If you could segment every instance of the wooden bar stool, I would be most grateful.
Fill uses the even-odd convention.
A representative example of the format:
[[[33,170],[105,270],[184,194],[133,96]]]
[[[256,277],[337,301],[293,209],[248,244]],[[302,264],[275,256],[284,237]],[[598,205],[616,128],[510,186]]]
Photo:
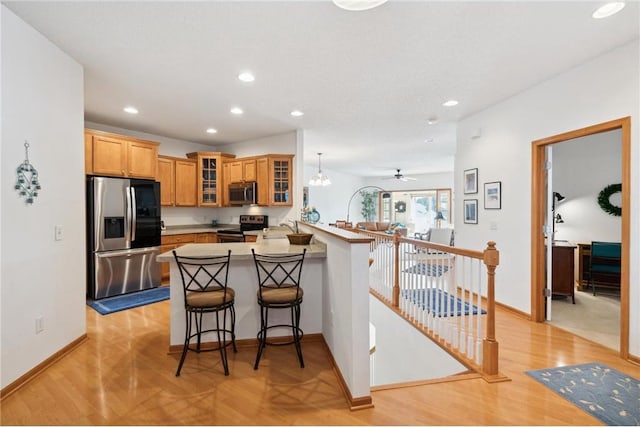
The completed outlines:
[[[300,327],[300,311],[303,298],[303,291],[300,287],[300,280],[306,247],[302,253],[290,255],[266,255],[256,254],[253,248],[252,252],[258,275],[258,285],[257,300],[260,307],[261,323],[257,337],[259,345],[254,367],[257,371],[259,362],[266,345],[285,345],[294,344],[300,365],[304,369],[304,362],[300,342],[303,336],[303,332]],[[290,324],[281,324],[269,325],[269,309],[289,309],[291,317]],[[267,342],[267,331],[274,328],[291,328],[292,340],[284,342],[277,341]]]
[[[180,272],[183,286],[186,319],[184,345],[176,376],[179,376],[188,350],[199,352],[204,351],[219,351],[221,356],[225,375],[229,375],[226,347],[232,344],[234,352],[238,352],[235,341],[235,310],[234,305],[235,291],[227,286],[228,272],[231,250],[224,256],[200,257],[193,257],[179,256],[174,249],[173,253]],[[204,349],[201,348],[201,338],[204,333],[215,333],[217,337],[217,347]],[[203,323],[203,316],[206,312],[215,314],[215,325],[206,329]],[[197,338],[196,347],[192,348],[190,343],[193,337]],[[230,314],[230,325],[227,327],[227,310]],[[232,339],[227,343],[227,334]],[[195,332],[191,331],[195,325]],[[222,327],[220,316],[222,314]]]

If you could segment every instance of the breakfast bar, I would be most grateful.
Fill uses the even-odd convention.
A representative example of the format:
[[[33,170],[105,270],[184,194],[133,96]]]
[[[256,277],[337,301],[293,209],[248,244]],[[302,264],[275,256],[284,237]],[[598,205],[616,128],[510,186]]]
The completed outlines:
[[[176,249],[178,256],[204,256],[225,255],[231,250],[228,285],[235,290],[236,340],[255,340],[260,326],[260,315],[256,293],[258,288],[256,268],[252,256],[252,249],[261,254],[278,255],[297,253],[307,250],[302,270],[301,287],[304,291],[300,325],[306,337],[317,335],[326,343],[346,396],[352,409],[371,406],[369,375],[369,284],[368,262],[370,238],[347,231],[331,227],[300,224],[301,232],[313,233],[314,237],[308,245],[291,245],[283,230],[265,233],[257,231],[257,241],[253,243],[199,243],[187,244]],[[184,340],[185,323],[184,300],[180,273],[171,251],[158,255],[157,262],[170,262],[170,302],[171,308],[170,345],[172,350],[181,350]],[[273,336],[291,333],[275,329]],[[274,315],[288,316],[285,310]]]

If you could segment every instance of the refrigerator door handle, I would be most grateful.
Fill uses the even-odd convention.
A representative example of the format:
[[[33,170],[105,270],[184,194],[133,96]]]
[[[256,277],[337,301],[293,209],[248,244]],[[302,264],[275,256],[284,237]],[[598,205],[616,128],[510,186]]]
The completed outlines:
[[[126,187],[125,196],[125,213],[126,217],[125,232],[126,248],[131,247],[132,235],[131,237],[132,218],[132,214],[131,205],[132,207],[131,198],[130,187]]]
[[[132,223],[131,229],[132,231],[131,241],[135,241],[136,239],[137,217],[137,204],[135,192],[135,188],[134,187],[130,187],[131,201]]]
[[[126,257],[143,255],[146,254],[150,254],[154,252],[158,252],[160,249],[159,245],[155,247],[151,247],[136,249],[127,249],[110,251],[100,252],[95,252],[95,257],[102,259],[126,256]]]

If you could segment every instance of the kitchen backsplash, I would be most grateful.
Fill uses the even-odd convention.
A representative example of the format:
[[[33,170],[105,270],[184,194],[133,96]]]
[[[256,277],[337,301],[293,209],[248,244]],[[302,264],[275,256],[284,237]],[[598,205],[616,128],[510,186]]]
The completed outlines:
[[[293,208],[283,207],[269,207],[271,208],[252,206],[245,207],[205,208],[165,207],[161,207],[161,216],[166,226],[188,225],[211,224],[212,220],[217,220],[219,224],[239,224],[239,216],[242,214],[269,215],[269,225],[275,226],[289,219],[300,219],[293,216]]]

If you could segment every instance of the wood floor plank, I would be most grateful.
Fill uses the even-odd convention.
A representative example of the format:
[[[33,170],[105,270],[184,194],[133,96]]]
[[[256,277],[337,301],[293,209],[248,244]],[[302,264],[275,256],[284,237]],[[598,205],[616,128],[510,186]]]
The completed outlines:
[[[350,412],[322,342],[304,342],[305,369],[299,368],[293,347],[268,347],[257,371],[252,370],[256,348],[244,347],[237,353],[229,352],[230,377],[224,376],[218,352],[189,353],[180,377],[174,376],[180,354],[168,354],[169,332],[169,302],[160,303],[103,316],[87,308],[88,340],[0,403],[0,420],[3,425],[338,425],[598,425],[602,423],[527,376],[525,370],[598,361],[640,379],[640,367],[620,359],[616,352],[546,324],[537,324],[500,309],[496,316],[497,339],[500,345],[500,370],[512,381],[491,384],[479,378],[372,392],[374,408]]]

